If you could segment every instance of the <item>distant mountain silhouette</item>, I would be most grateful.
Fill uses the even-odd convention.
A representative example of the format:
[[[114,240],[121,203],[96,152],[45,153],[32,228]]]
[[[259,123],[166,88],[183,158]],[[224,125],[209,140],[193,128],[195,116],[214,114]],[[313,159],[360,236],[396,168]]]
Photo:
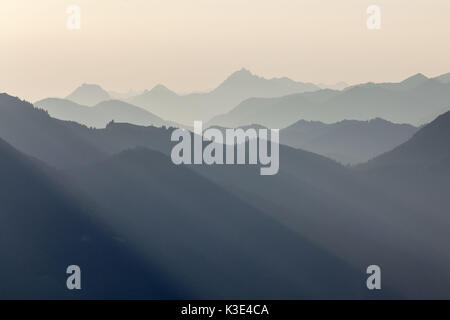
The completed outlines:
[[[152,125],[161,126],[166,123],[163,119],[139,107],[117,100],[109,100],[101,102],[91,107],[83,106],[68,100],[53,98],[48,98],[35,103],[36,106],[49,112],[52,117],[63,120],[75,121],[90,127],[100,128],[104,128],[109,122],[113,121],[129,123],[146,126]]]
[[[12,144],[21,151],[58,168],[69,168],[94,163],[106,158],[111,155],[135,147],[147,147],[167,153],[170,153],[170,135],[172,129],[136,126],[131,124],[110,122],[104,129],[92,129],[74,122],[58,120],[50,117],[45,111],[35,108],[29,103],[5,94],[0,94],[0,137]],[[63,104],[68,100],[62,100]]]
[[[443,83],[450,83],[450,73],[445,73],[447,74],[443,74],[435,78],[433,78]]]
[[[377,157],[362,167],[373,168],[377,168],[387,166],[412,164],[426,167],[440,163],[450,158],[450,145],[448,144],[450,137],[450,112],[446,112],[424,127],[420,130],[408,141],[391,151]]]
[[[134,254],[128,239],[120,233],[114,233],[108,228],[99,224],[95,207],[83,196],[75,192],[66,179],[36,160],[26,157],[0,139],[0,239],[0,249],[2,260],[0,267],[0,299],[83,299],[172,298],[180,298],[187,295],[183,288],[182,284],[173,282],[160,268]],[[73,264],[79,265],[81,269],[82,290],[69,291],[66,287],[67,267]]]
[[[381,154],[391,150],[411,138],[418,128],[407,124],[395,124],[378,118],[368,121],[346,120],[331,124],[315,121],[309,121],[301,120],[284,129],[280,130],[280,143],[287,146],[312,152],[322,155],[345,165],[353,165],[365,162]],[[256,130],[268,128],[255,124],[251,125],[236,127],[240,129],[247,130],[251,128]],[[215,128],[221,130],[225,137],[227,127],[213,126],[210,128]]]
[[[68,127],[68,123],[51,118],[45,111],[36,109],[33,105],[29,103],[10,96],[6,94],[0,94],[0,137],[12,145],[20,151],[44,161],[50,165],[58,167],[68,167],[87,164],[101,159],[107,155],[100,151],[88,141],[82,138],[76,133],[75,128],[83,128],[80,130],[90,130],[78,124],[71,124],[72,128]]]
[[[338,90],[342,90],[350,86],[346,83],[341,81],[333,84],[329,84],[319,83],[317,86],[321,89],[327,89]]]
[[[399,87],[400,86],[407,90],[416,88],[426,83],[429,79],[424,75],[420,73],[417,74],[412,76],[406,79],[399,83]]]
[[[159,85],[149,91],[128,100],[129,102],[142,107],[166,119],[170,119],[177,122],[192,126],[193,120],[201,120],[206,121],[214,116],[228,111],[241,102],[250,97],[276,97],[299,92],[314,91],[320,89],[315,84],[296,82],[287,78],[280,78],[266,79],[255,75],[246,69],[242,69],[231,75],[215,89],[206,93],[196,93],[185,95],[179,95],[163,86]]]
[[[277,98],[252,98],[243,102],[230,112],[216,117],[210,121],[208,125],[216,125],[228,127],[234,127],[256,123],[273,128],[283,128],[301,119],[330,123],[347,119],[366,120],[379,117],[394,122],[407,123],[418,125],[431,121],[437,113],[450,106],[450,83],[443,83],[434,79],[429,79],[422,75],[418,74],[399,83],[371,83],[354,86],[341,91],[323,90],[307,93],[290,95]]]
[[[331,124],[326,124],[321,122],[301,120],[290,126],[280,131],[280,143],[326,156],[343,164],[353,164],[365,162],[377,156],[390,150],[408,140],[417,130],[417,128],[406,124],[395,124],[378,118],[368,121],[346,120]]]
[[[450,147],[448,143],[450,136],[450,111],[437,118],[432,122],[421,129],[408,141],[389,152],[385,153],[358,167],[372,183],[387,192],[388,190],[399,199],[412,204],[417,208],[428,211],[431,216],[432,212],[450,223],[450,218],[447,214],[450,207],[450,199],[447,192],[450,187]]]
[[[110,100],[111,98],[108,92],[102,88],[98,85],[94,84],[88,84],[84,83],[79,87],[72,92],[71,94],[66,97],[66,99],[74,102],[81,105],[92,106],[97,104],[103,101]]]

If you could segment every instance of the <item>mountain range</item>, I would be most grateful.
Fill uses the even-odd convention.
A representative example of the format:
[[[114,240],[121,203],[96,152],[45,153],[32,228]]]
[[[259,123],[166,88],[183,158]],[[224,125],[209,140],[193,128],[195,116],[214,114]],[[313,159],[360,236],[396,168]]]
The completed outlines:
[[[122,152],[98,164],[71,173],[84,191],[92,196],[104,209],[101,218],[132,241],[142,255],[155,261],[188,288],[195,288],[197,296],[204,298],[266,298],[341,297],[366,296],[359,282],[360,274],[341,260],[259,210],[249,205],[225,189],[187,167],[173,165],[168,156],[145,148],[140,148]]]
[[[0,138],[12,145],[18,150],[43,161],[52,166],[61,167],[68,167],[81,165],[102,159],[105,155],[89,142],[77,135],[76,129],[84,126],[74,123],[66,122],[54,119],[49,116],[47,112],[37,109],[31,104],[5,94],[0,94]],[[86,126],[84,130],[89,130]]]
[[[391,193],[403,201],[412,203],[415,207],[427,213],[422,219],[431,220],[436,224],[436,229],[445,229],[446,223],[450,221],[448,215],[442,213],[450,207],[450,200],[448,196],[448,189],[450,181],[450,152],[447,141],[450,137],[450,112],[446,112],[416,133],[411,139],[395,148],[390,152],[381,155],[364,164],[355,167],[365,173],[365,178],[375,184],[385,192]],[[438,222],[442,219],[442,224]]]
[[[108,123],[112,121],[130,123],[145,126],[161,126],[170,123],[165,121],[159,117],[141,108],[119,100],[108,100],[100,102],[93,106],[83,106],[66,99],[48,98],[34,103],[34,105],[48,112],[50,116],[58,119],[65,120],[74,121],[87,126],[97,128],[104,128]]]
[[[0,299],[145,299],[180,298],[188,294],[185,288],[175,282],[165,270],[135,254],[133,248],[121,234],[113,232],[96,218],[98,209],[64,176],[40,162],[21,153],[0,138],[0,173],[2,177],[0,181],[0,251],[2,255],[2,262],[0,266]],[[67,277],[66,268],[73,264],[79,265],[82,271],[82,290],[77,292],[67,290],[65,286]]]
[[[209,126],[238,127],[257,123],[266,127],[283,128],[292,124],[299,120],[306,120],[330,123],[346,120],[361,120],[365,121],[379,117],[393,122],[406,123],[418,126],[429,122],[449,109],[449,73],[433,78],[428,78],[422,74],[417,74],[397,83],[367,83],[350,86],[342,82],[331,85],[296,82],[286,77],[267,79],[253,74],[245,68],[232,74],[215,89],[202,93],[179,94],[160,84],[149,90],[139,93],[131,91],[125,94],[109,93],[98,85],[84,84],[78,88],[65,99],[77,104],[71,104],[67,101],[52,98],[39,101],[35,104],[47,109],[51,114],[60,119],[77,121],[89,126],[104,127],[114,116],[118,122],[129,122],[140,125],[157,124],[163,119],[167,119],[166,123],[190,129],[194,120],[209,121]],[[95,112],[77,106],[97,107]],[[150,113],[145,115],[143,109]]]
[[[158,151],[154,141],[145,148],[133,148],[139,142],[129,136],[139,137],[139,131],[149,134],[152,129],[155,137],[169,129],[126,125],[124,129],[114,123],[104,129],[89,129],[76,123],[52,120],[60,125],[58,137],[65,137],[69,133],[97,147],[112,148],[98,141],[130,141],[129,150],[118,151],[99,160],[93,159],[88,163],[57,171],[20,153],[2,141],[0,151],[5,178],[0,184],[2,191],[2,229],[3,245],[12,244],[13,248],[3,247],[8,262],[2,264],[1,282],[10,290],[6,296],[62,298],[112,298],[117,297],[168,298],[307,298],[368,297],[360,281],[361,274],[342,260],[231,194],[225,189],[187,167],[178,167],[172,164],[167,154],[170,150],[168,135],[164,139],[167,148]],[[46,113],[33,108],[30,104],[8,96],[2,96],[2,103],[13,109],[21,109],[23,119],[47,115],[46,122],[36,121],[42,135],[40,144],[42,148],[53,141],[46,127],[55,127]],[[83,296],[66,292],[63,288],[66,265],[78,263],[87,275]],[[67,148],[61,143],[58,148],[52,150],[52,159],[67,155]],[[29,263],[35,269],[21,280],[19,270],[26,270]],[[27,121],[16,122],[16,130],[27,130]],[[31,143],[21,148],[27,154],[36,152]],[[123,132],[112,139],[110,131]],[[12,258],[17,252],[21,252],[20,259]],[[98,150],[99,155],[106,150]]]
[[[0,97],[0,132],[6,141],[11,143],[21,150],[27,150],[31,155],[59,168],[81,165],[96,160],[104,159],[108,155],[123,151],[131,147],[150,147],[168,154],[171,128],[159,130],[152,126],[140,126],[129,123],[110,122],[103,128],[90,128],[72,121],[63,121],[52,118],[42,110],[34,108],[31,104],[25,103],[3,94],[4,103]],[[344,121],[333,124],[326,124],[318,122],[308,122],[302,120],[280,132],[280,143],[297,148],[321,154],[344,164],[355,164],[367,161],[376,156],[392,149],[409,139],[418,128],[408,125],[395,124],[379,119],[375,119],[371,121]],[[55,100],[55,108],[59,108],[66,103],[70,105],[75,104],[66,100]],[[61,145],[65,146],[65,151],[54,152],[55,148]],[[241,128],[245,130],[251,127],[258,129],[265,127],[253,125]],[[52,104],[41,103],[35,104],[43,108]],[[52,149],[45,149],[40,147],[46,139],[47,148]],[[74,105],[75,108],[96,108]],[[29,125],[22,128],[25,123]],[[102,102],[106,105],[110,102]]]
[[[229,111],[240,102],[251,97],[275,97],[295,93],[319,90],[319,87],[311,83],[296,82],[288,78],[278,78],[266,79],[253,74],[245,68],[233,73],[216,88],[209,92],[205,93],[196,93],[184,95],[179,95],[162,85],[158,85],[151,90],[130,99],[129,102],[142,107],[164,118],[192,126],[193,120],[201,120],[206,121],[218,114]]]
[[[449,111],[416,132],[411,139],[392,150],[360,166],[347,168],[315,154],[280,146],[280,170],[277,175],[260,177],[256,167],[252,170],[247,166],[224,167],[218,166],[193,166],[193,169],[225,188],[239,198],[343,259],[358,270],[375,261],[386,271],[384,280],[398,293],[410,298],[448,296],[450,274],[446,271],[450,263],[450,256],[445,249],[448,242],[448,211],[450,207],[447,190],[450,186],[449,138],[450,116]],[[414,164],[416,159],[428,159]]]
[[[248,70],[243,68],[228,76],[216,89],[203,93],[178,94],[164,86],[160,84],[149,90],[139,93],[130,92],[125,94],[113,92],[109,93],[98,85],[90,84],[84,84],[79,87],[65,99],[84,106],[93,106],[112,99],[121,100],[140,107],[163,118],[172,120],[191,127],[194,120],[207,120],[216,115],[230,110],[239,103],[250,97],[275,97],[295,93],[319,90],[319,86],[309,83],[297,82],[285,77],[268,79],[253,74]],[[335,86],[342,87],[344,83],[340,83]],[[71,115],[65,111],[64,116]],[[42,101],[47,102],[48,98]]]
[[[330,124],[326,124],[322,122],[301,120],[285,128],[280,131],[280,143],[286,145],[316,153],[335,160],[343,164],[348,164],[352,165],[365,162],[373,158],[394,148],[410,139],[418,129],[412,125],[404,124],[395,124],[379,118],[367,121],[345,120]]]
[[[317,121],[310,121],[300,120],[293,124],[279,131],[279,142],[280,144],[322,155],[345,165],[354,165],[365,162],[377,156],[393,149],[411,138],[418,128],[408,124],[397,124],[378,118],[367,121],[347,120],[329,124]],[[268,128],[255,124],[238,127],[236,128],[246,131],[249,129],[259,130]],[[211,128],[219,129],[225,137],[227,128],[219,126],[211,126]]]
[[[439,299],[450,297],[449,209],[450,165],[450,112],[445,111],[450,92],[447,74],[431,79],[419,74],[399,83],[369,83],[345,88],[341,91],[326,89],[274,97],[249,98],[233,110],[209,123],[230,127],[281,127],[279,174],[261,177],[258,165],[174,165],[170,159],[172,127],[161,118],[129,103],[107,99],[99,102],[101,94],[97,87],[83,105],[64,99],[51,99],[34,105],[6,94],[0,94],[0,229],[2,260],[0,267],[0,297],[8,298],[205,299],[388,299],[392,298]],[[231,96],[238,97],[243,84],[255,81],[255,93],[267,84],[273,89],[280,80],[284,89],[292,83],[279,79],[259,79],[242,69],[230,82],[208,93],[192,95],[223,102]],[[65,268],[72,264],[79,264],[83,271],[83,291],[65,291]],[[368,291],[366,285],[366,267],[373,264],[380,265],[382,272],[382,291]],[[52,118],[43,105],[53,103],[54,112],[74,112],[65,120]],[[163,101],[170,95],[180,96],[159,85],[151,95]],[[400,123],[418,123],[440,110],[444,112],[419,127],[391,122],[403,117]],[[162,122],[157,126],[132,124],[143,119]],[[109,119],[112,114],[121,115],[122,110],[130,110],[121,120]],[[77,121],[97,121],[98,128],[91,128]],[[71,99],[83,96],[79,91]],[[376,118],[381,113],[387,120]]]
[[[421,74],[417,74],[399,83],[369,83],[350,87],[340,91],[336,91],[328,89],[273,98],[251,98],[244,101],[228,113],[214,117],[209,123],[210,126],[214,125],[228,127],[237,127],[255,123],[272,128],[284,128],[301,119],[331,123],[348,119],[359,120],[368,120],[379,117],[394,122],[421,125],[434,119],[437,115],[450,109],[450,82],[445,82],[445,76],[434,78],[428,78]]]
[[[64,121],[50,117],[46,111],[36,108],[32,104],[6,94],[0,94],[0,137],[19,150],[48,164],[58,169],[78,167],[106,159],[110,155],[135,147],[148,147],[166,152],[171,148],[167,143],[170,139],[171,128],[143,127],[131,124],[111,122],[104,128],[100,129],[90,128],[73,121]]]

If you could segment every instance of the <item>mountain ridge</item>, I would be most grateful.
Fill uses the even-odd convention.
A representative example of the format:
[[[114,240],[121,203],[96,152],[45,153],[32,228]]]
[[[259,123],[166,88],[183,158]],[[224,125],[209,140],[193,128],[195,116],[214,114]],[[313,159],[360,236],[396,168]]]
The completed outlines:
[[[64,99],[66,99],[82,105],[92,106],[101,102],[107,100],[111,99],[110,94],[100,86],[96,84],[90,84],[84,83],[79,87],[77,88]]]
[[[73,299],[166,298],[179,298],[188,292],[178,284],[174,285],[173,279],[155,265],[135,255],[124,237],[108,229],[95,218],[97,208],[80,193],[73,189],[59,173],[39,162],[24,155],[0,138],[0,215],[2,222],[0,226],[0,250],[2,254],[2,262],[0,266],[0,280],[2,288],[0,298],[5,299]],[[82,291],[71,291],[66,288],[66,268],[74,263],[80,266],[82,271]]]
[[[110,121],[125,122],[146,126],[150,125],[161,126],[167,123],[166,121],[146,110],[120,100],[108,100],[100,102],[92,106],[84,106],[65,99],[53,98],[48,98],[35,102],[36,106],[47,111],[53,117],[61,120],[74,121],[87,126],[97,128],[104,128]]]
[[[342,91],[324,90],[290,95],[274,98],[251,98],[244,101],[229,112],[215,117],[208,122],[210,126],[215,125],[229,127],[234,127],[257,123],[270,128],[284,128],[301,119],[331,123],[347,119],[364,120],[379,117],[392,122],[408,123],[416,126],[433,120],[436,115],[449,105],[450,97],[450,83],[444,83],[418,75],[405,79],[406,82],[397,83],[363,84],[350,87]]]
[[[280,143],[305,150],[320,154],[344,164],[354,165],[368,161],[376,156],[388,151],[408,140],[419,129],[407,124],[396,124],[380,118],[375,118],[367,121],[351,120],[343,120],[329,125],[319,121],[309,121],[301,120],[285,128],[280,131]]]
[[[192,125],[193,120],[201,120],[206,121],[215,115],[230,109],[240,102],[250,97],[257,96],[280,96],[295,92],[302,92],[318,90],[319,89],[316,85],[309,83],[296,82],[287,78],[277,78],[267,79],[254,75],[248,70],[244,68],[231,74],[220,84],[214,89],[205,93],[195,93],[180,95],[166,88],[156,87],[128,100],[129,102],[147,109],[164,118],[172,120],[187,125]]]

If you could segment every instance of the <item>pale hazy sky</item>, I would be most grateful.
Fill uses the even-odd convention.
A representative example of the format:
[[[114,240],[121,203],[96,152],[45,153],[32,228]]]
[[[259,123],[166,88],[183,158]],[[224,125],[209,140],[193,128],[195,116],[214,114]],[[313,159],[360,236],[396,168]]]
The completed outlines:
[[[299,81],[331,83],[341,81],[352,83],[371,81],[398,81],[419,71],[431,77],[450,71],[450,0],[174,0],[0,0],[0,90],[32,101],[49,96],[64,96],[83,82],[99,84],[108,90],[149,89],[161,82],[175,91],[184,92],[203,90],[214,87],[233,71],[246,67],[254,73],[268,78],[286,76]],[[81,30],[67,30],[67,7],[73,3],[81,7]],[[367,7],[373,3],[381,7],[381,30],[367,30]]]

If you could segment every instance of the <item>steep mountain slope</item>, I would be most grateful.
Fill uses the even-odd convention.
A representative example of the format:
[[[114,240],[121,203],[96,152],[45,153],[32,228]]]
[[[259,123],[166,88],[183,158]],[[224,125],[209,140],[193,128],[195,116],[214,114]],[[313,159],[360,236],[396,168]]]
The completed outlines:
[[[415,125],[421,125],[425,122],[432,121],[428,118],[450,106],[450,83],[443,83],[434,79],[429,79],[422,75],[416,75],[400,83],[365,84],[351,87],[341,91],[322,90],[317,92],[291,95],[278,98],[266,99],[262,98],[254,99],[249,99],[243,102],[230,112],[212,119],[209,124],[230,127],[236,127],[256,123],[273,128],[283,128],[301,119],[331,123],[347,119],[366,120],[379,117],[393,122],[408,123]]]
[[[450,296],[449,286],[450,282],[450,254],[443,253],[449,240],[448,233],[434,234],[434,228],[447,229],[448,222],[440,226],[434,221],[428,219],[428,211],[414,206],[414,202],[401,198],[397,198],[355,171],[345,168],[330,160],[314,154],[286,147],[280,145],[280,172],[273,176],[260,176],[258,166],[192,166],[193,169],[250,205],[264,212],[283,225],[340,257],[360,271],[374,263],[382,266],[384,283],[405,297],[415,298],[446,297]],[[441,211],[442,217],[448,216]]]
[[[34,108],[32,104],[4,94],[0,96],[0,137],[12,144],[21,151],[58,168],[69,168],[94,163],[111,155],[127,149],[142,146],[169,153],[170,149],[170,134],[174,128],[143,127],[125,123],[110,122],[104,129],[91,129],[77,123],[59,120],[50,117],[45,111]]]
[[[384,194],[388,197],[394,199],[408,207],[408,211],[400,211],[395,215],[402,216],[406,224],[410,221],[416,221],[416,235],[424,243],[428,243],[428,250],[441,258],[441,265],[448,267],[450,259],[446,245],[450,242],[448,230],[450,223],[450,200],[448,191],[450,187],[450,146],[448,142],[450,138],[450,112],[447,112],[417,132],[410,140],[391,151],[380,156],[357,168],[359,176],[376,188],[376,192]],[[445,273],[440,275],[447,278]]]
[[[103,101],[110,100],[111,98],[107,91],[106,91],[98,85],[94,84],[88,84],[84,83],[79,87],[72,92],[71,94],[66,97],[66,99],[74,102],[81,105],[92,106],[97,104]]]
[[[448,196],[448,190],[450,186],[450,112],[447,112],[417,132],[410,140],[391,151],[379,156],[365,164],[358,167],[362,174],[380,188],[398,198],[411,203],[416,207],[427,212],[425,219],[429,219],[436,223],[440,220],[443,224],[439,227],[446,227],[450,221],[448,214],[450,207],[450,200]]]
[[[172,274],[176,275],[177,281],[197,290],[197,294],[204,298],[288,298],[363,297],[369,294],[364,288],[364,270],[353,270],[327,252],[283,226],[274,219],[246,204],[223,189],[185,167],[172,165],[170,158],[159,153],[142,148],[124,152],[88,169],[78,170],[73,173],[87,193],[93,196],[106,210],[103,218],[134,239],[134,243]]]
[[[381,154],[390,150],[408,140],[417,130],[417,128],[406,124],[396,124],[378,118],[368,121],[346,120],[331,124],[301,120],[286,128],[280,131],[280,143],[293,147],[309,151],[323,155],[344,164],[353,164],[365,162]]]
[[[443,74],[435,78],[433,78],[441,82],[446,83],[450,83],[450,73],[445,73],[447,74]]]
[[[102,209],[97,213],[103,223],[109,222],[109,227],[121,233],[138,252],[163,268],[187,289],[195,288],[191,296],[235,297],[238,288],[238,297],[261,297],[262,293],[270,292],[272,297],[359,297],[365,295],[365,267],[375,263],[382,267],[385,286],[381,295],[387,298],[394,290],[396,297],[429,298],[450,297],[450,256],[447,252],[449,217],[448,184],[450,180],[448,141],[449,115],[445,114],[422,128],[409,142],[357,169],[349,169],[321,156],[284,146],[280,146],[280,172],[274,176],[260,176],[258,166],[206,166],[174,167],[169,158],[148,150],[127,151],[90,167],[71,171],[86,193],[92,196]],[[128,124],[111,124],[105,129],[91,130],[77,124],[51,120],[65,127],[68,135],[87,141],[103,154],[116,153],[130,147],[142,145],[169,154],[171,147],[169,140],[171,129],[133,126]],[[307,94],[310,100],[319,103],[335,95],[335,91],[327,91],[328,97],[314,93]],[[330,275],[327,287],[314,270],[331,266],[337,273],[324,268],[319,273]],[[271,279],[260,285],[260,274],[266,274]],[[216,291],[209,283],[217,283],[224,291]],[[197,278],[188,270],[202,270]],[[342,273],[345,284],[335,283]],[[34,110],[30,104],[18,110]],[[224,274],[224,280],[217,280],[216,274]],[[313,284],[318,291],[312,292],[303,288],[313,288]],[[304,256],[312,257],[306,266]],[[15,103],[24,104],[7,95]],[[411,143],[420,147],[405,147]],[[242,282],[251,284],[243,288]],[[228,261],[236,262],[234,267]]]
[[[393,150],[374,159],[362,167],[367,168],[377,168],[381,167],[408,164],[426,166],[434,165],[450,157],[450,147],[449,143],[450,133],[450,112],[446,112],[424,127],[415,134],[411,139]]]
[[[76,176],[81,180],[87,194],[95,198],[106,211],[96,210],[97,214],[124,239],[131,239],[131,247],[147,258],[168,270],[171,277],[185,281],[181,288],[197,288],[187,297],[256,297],[265,293],[271,297],[336,297],[341,296],[358,297],[364,295],[360,291],[360,271],[352,272],[341,262],[315,246],[288,232],[285,228],[228,194],[223,190],[183,168],[173,167],[170,159],[151,152],[135,155],[131,151],[93,167]],[[110,124],[106,129],[92,130],[72,122],[64,122],[50,118],[44,112],[34,109],[30,105],[8,96],[13,102],[24,108],[23,119],[30,119],[30,114],[40,113],[48,127],[60,126],[65,128],[65,135],[75,136],[83,141],[88,141],[104,154],[110,154],[137,145],[144,145],[170,153],[170,129],[150,127],[146,128],[125,124]],[[319,285],[313,284],[314,279],[322,278],[322,266],[334,266],[326,281]],[[293,274],[285,261],[297,266],[295,272],[303,271],[298,279],[299,285],[291,287]],[[291,258],[289,253],[283,253],[282,259],[277,256],[286,250],[298,250],[298,243],[303,243],[302,255]],[[231,207],[231,212],[218,210],[217,222],[207,220],[218,204],[219,208]],[[238,271],[224,261],[226,257],[240,262]],[[204,242],[212,245],[204,248],[212,260],[200,259]],[[243,244],[236,239],[248,239],[251,253],[239,247]],[[193,269],[202,269],[204,276],[191,280]],[[172,271],[174,259],[183,258],[184,264]],[[191,247],[185,248],[186,239],[193,237],[190,230],[200,238],[192,238]],[[326,284],[333,283],[340,278],[347,282],[328,288]],[[212,223],[215,227],[211,233],[203,226],[205,222]],[[267,234],[272,234],[276,241],[267,244]],[[145,221],[157,221],[162,218],[161,223],[149,226]],[[182,229],[188,226],[182,238],[172,238],[174,234],[183,235]],[[217,280],[217,274],[226,274],[225,280]],[[304,256],[313,257],[313,262],[304,262]],[[252,284],[245,287],[240,286],[244,279]],[[228,253],[225,257],[219,257],[213,252]],[[322,293],[305,288],[322,288]],[[150,233],[155,242],[145,246],[149,241]],[[211,239],[211,235],[221,235],[219,240]],[[243,225],[237,227],[230,221],[237,221]],[[45,149],[47,141],[43,140],[40,147]],[[278,261],[274,271],[272,259]],[[23,122],[16,122],[19,131]],[[221,285],[215,286],[209,284],[218,281]],[[194,255],[180,254],[186,250]],[[185,213],[192,213],[193,217],[185,217]],[[310,285],[301,285],[305,281],[311,281]],[[58,155],[59,148],[51,151]],[[164,225],[168,231],[162,235]],[[45,126],[36,132],[46,131]],[[173,198],[168,195],[173,188]],[[143,247],[154,250],[141,251]],[[39,117],[35,126],[41,124]],[[69,210],[57,208],[58,212]],[[155,215],[148,216],[149,211]],[[278,254],[271,255],[272,250]],[[174,251],[166,251],[169,247]]]
[[[67,181],[39,162],[23,155],[0,139],[0,251],[1,255],[0,272],[0,299],[70,299],[165,298],[178,298],[187,294],[180,284],[176,284],[157,266],[137,256],[126,238],[121,233],[113,233],[99,223],[94,217],[94,211],[88,200],[74,192]],[[67,267],[74,264],[81,267],[81,291],[69,291],[66,287]]]
[[[287,95],[287,94],[304,92],[315,91],[319,89],[319,87],[311,83],[307,83],[297,82],[285,77],[279,78],[266,79],[253,74],[244,68],[232,74],[221,84],[215,89],[211,93],[220,97],[221,96],[226,97],[231,94],[234,95],[242,101],[246,97],[271,97]]]
[[[63,120],[74,121],[87,126],[97,128],[104,128],[109,122],[114,121],[146,126],[152,125],[159,126],[165,124],[165,121],[157,116],[141,108],[118,100],[110,100],[101,102],[91,107],[83,106],[67,100],[54,98],[48,98],[35,103],[36,106],[47,111],[52,117]]]
[[[342,93],[341,92],[327,89],[314,92],[302,94],[294,94],[281,97],[271,98],[252,98],[245,100],[228,113],[217,116],[213,118],[208,122],[208,126],[221,126],[233,128],[252,124],[256,123],[271,128],[276,128],[280,129],[292,124],[302,118],[309,120],[307,115],[317,113],[320,109],[320,105],[325,102]]]
[[[192,126],[193,120],[201,120],[206,121],[214,116],[228,111],[241,102],[251,97],[275,97],[295,93],[318,90],[320,88],[310,83],[295,82],[287,78],[281,78],[267,79],[254,75],[245,69],[243,69],[232,74],[221,84],[213,90],[207,93],[196,93],[185,95],[179,95],[161,85],[157,86],[151,90],[144,93],[129,100],[133,104],[143,107],[160,116],[183,124]]]
[[[381,88],[393,91],[407,91],[418,87],[428,82],[430,79],[421,73],[413,75],[398,83],[387,82],[383,83],[375,83],[371,82],[348,87],[345,89],[348,90],[356,87],[373,88]]]
[[[67,123],[51,118],[45,111],[36,109],[29,103],[10,96],[6,94],[0,94],[0,137],[21,151],[44,161],[52,166],[63,167],[67,167],[81,165],[99,160],[106,155],[84,139],[81,138],[67,127]],[[81,125],[73,124],[73,126],[82,127]],[[88,130],[84,126],[82,130]]]

